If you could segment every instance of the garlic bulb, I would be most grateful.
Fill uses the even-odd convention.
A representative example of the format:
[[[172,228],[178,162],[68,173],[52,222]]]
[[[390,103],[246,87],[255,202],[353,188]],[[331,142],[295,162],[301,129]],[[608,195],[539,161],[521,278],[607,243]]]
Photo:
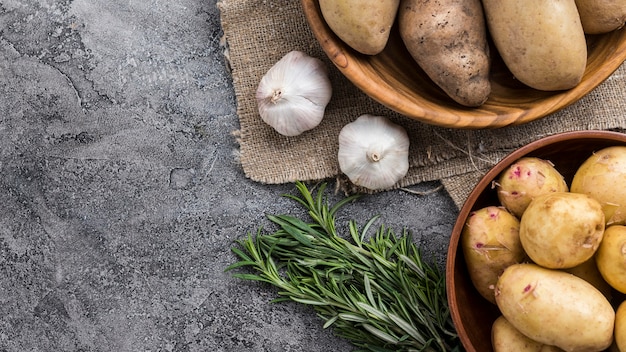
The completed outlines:
[[[260,115],[264,122],[271,126],[279,133],[286,136],[296,136],[319,125],[323,118],[325,109],[332,95],[332,89],[327,69],[321,60],[312,57],[300,51],[291,51],[272,66],[262,78],[256,92],[256,98]]]
[[[341,171],[356,185],[375,190],[390,188],[407,174],[409,166],[408,158],[410,141],[407,133],[404,128],[392,122],[386,117],[365,114],[343,127],[339,135],[339,143],[338,160]]]

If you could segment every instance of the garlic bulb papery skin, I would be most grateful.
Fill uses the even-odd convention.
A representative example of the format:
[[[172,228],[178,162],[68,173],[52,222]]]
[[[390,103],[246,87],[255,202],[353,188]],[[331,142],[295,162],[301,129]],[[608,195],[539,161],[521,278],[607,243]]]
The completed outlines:
[[[339,143],[338,160],[340,169],[355,185],[374,190],[388,189],[394,185],[407,174],[409,167],[408,161],[410,141],[406,129],[390,121],[387,117],[364,114],[342,128],[339,135]]]
[[[332,88],[327,68],[322,61],[299,51],[291,51],[272,66],[262,78],[256,92],[256,97],[259,113],[263,121],[272,127],[279,133],[286,136],[296,136],[319,125],[324,117],[325,109],[332,95]]]

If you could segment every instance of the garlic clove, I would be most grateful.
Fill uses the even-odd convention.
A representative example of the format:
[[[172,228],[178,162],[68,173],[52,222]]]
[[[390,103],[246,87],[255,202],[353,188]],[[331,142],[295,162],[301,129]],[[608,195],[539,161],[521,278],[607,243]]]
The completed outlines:
[[[261,79],[255,95],[257,102],[259,113],[263,121],[272,127],[279,133],[286,136],[296,136],[319,125],[323,119],[326,106],[330,100],[332,93],[332,88],[327,68],[322,61],[299,51],[291,51],[273,65]]]
[[[338,160],[340,169],[355,185],[375,190],[387,189],[394,185],[407,174],[409,167],[408,159],[410,142],[406,129],[392,122],[386,117],[364,114],[342,128],[339,135],[339,143]]]

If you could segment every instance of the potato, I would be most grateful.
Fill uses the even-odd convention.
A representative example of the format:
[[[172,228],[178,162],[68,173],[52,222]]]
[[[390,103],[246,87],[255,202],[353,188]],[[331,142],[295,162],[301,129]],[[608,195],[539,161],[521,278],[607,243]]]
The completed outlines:
[[[574,0],[547,1],[543,0],[483,0],[486,21],[493,41],[504,62],[516,79],[530,87],[540,90],[549,91],[563,90],[573,88],[580,82],[585,71],[587,59],[587,44],[582,26]]]
[[[471,213],[468,218],[461,234],[461,244],[470,279],[477,290],[484,298],[495,304],[494,288],[498,278],[507,266],[523,261],[526,256],[519,239],[519,220],[514,216],[501,207],[490,206],[478,210]]]
[[[550,192],[568,192],[568,186],[560,172],[556,169],[552,163],[546,160],[534,157],[522,157],[503,171],[496,182],[496,186],[498,198],[501,204],[516,216],[521,218],[522,214],[532,199],[540,195]]]
[[[520,220],[520,241],[529,258],[536,263],[547,268],[557,269],[570,268],[581,264],[589,259],[594,255],[602,240],[605,225],[604,214],[599,203],[588,195],[566,192],[553,192],[538,197],[532,200]]]
[[[534,264],[527,263],[510,265],[500,277],[496,286],[496,302],[503,316],[518,330],[526,336],[538,342],[556,346],[568,352],[583,351],[600,351],[609,347],[613,340],[615,313],[610,303],[601,292],[587,282],[573,275],[557,270],[544,268]]]
[[[626,146],[613,146],[599,150],[585,160],[577,170],[573,178],[570,188],[570,192],[583,193],[589,195],[600,202],[604,212],[607,225],[618,224],[626,225]]]
[[[602,276],[613,288],[622,293],[626,293],[626,226],[622,225],[614,225],[607,227],[604,233],[604,237],[598,249],[595,257],[598,268]]]
[[[523,334],[508,322],[504,316],[501,316],[496,319],[492,325],[492,330],[491,339],[494,352],[558,352],[563,350],[555,346],[546,345],[542,343],[533,340]]]
[[[607,33],[611,31],[619,29],[624,26],[626,19],[626,1],[622,0],[575,0],[576,4],[584,31],[588,34],[598,34]]]
[[[604,294],[607,299],[611,300],[613,296],[612,287],[608,284],[599,271],[596,262],[597,250],[595,255],[588,260],[583,263],[571,268],[564,269],[562,270],[566,272],[574,275],[578,277],[583,279],[591,284]],[[603,235],[603,241],[605,240]],[[602,246],[602,241],[600,247]]]
[[[386,46],[390,33],[391,28],[395,20],[400,0],[320,0],[319,3],[321,12],[325,21],[333,32],[350,47],[359,52],[368,55],[374,55],[380,53]]]
[[[621,303],[618,307],[616,312],[615,325],[614,336],[615,340],[615,344],[620,352],[626,352],[626,301]]]
[[[438,86],[450,97],[459,104],[471,107],[481,106],[487,99],[491,91],[489,76],[491,63],[482,6],[480,0],[468,0],[464,1],[454,0],[427,1],[417,0],[402,0],[398,13],[399,33],[406,47],[418,65],[430,78]]]

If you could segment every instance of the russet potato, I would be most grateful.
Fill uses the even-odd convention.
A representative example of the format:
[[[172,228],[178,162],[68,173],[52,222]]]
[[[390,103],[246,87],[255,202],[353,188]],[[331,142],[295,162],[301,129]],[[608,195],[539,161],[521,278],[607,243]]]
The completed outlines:
[[[491,84],[489,77],[491,62],[482,6],[479,0],[444,0],[436,1],[402,0],[398,12],[398,22],[400,35],[407,49],[418,65],[436,85],[440,87],[448,96],[461,105],[472,107],[480,106],[487,100],[491,91]]]

